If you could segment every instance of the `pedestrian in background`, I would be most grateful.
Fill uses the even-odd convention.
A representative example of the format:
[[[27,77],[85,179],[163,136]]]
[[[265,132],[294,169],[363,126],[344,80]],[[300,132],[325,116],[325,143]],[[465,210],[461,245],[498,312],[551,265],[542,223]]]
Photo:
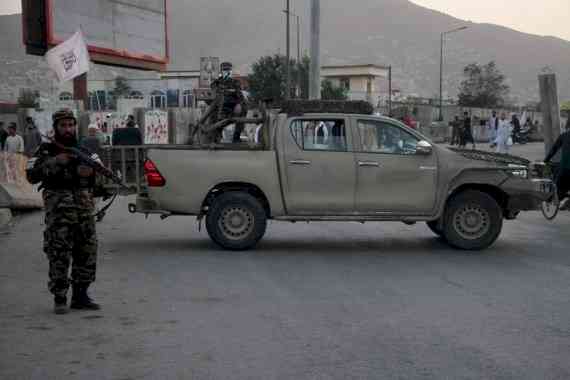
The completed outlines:
[[[9,153],[15,154],[19,153],[20,154],[24,152],[24,141],[21,136],[17,134],[17,127],[16,123],[12,123],[8,129],[8,135],[5,142],[4,147],[4,152]]]
[[[0,152],[4,152],[4,148],[5,142],[8,136],[8,132],[4,129],[4,122],[1,122],[0,120]]]
[[[472,144],[472,149],[476,149],[475,141],[473,137],[472,129],[471,116],[470,118],[468,111],[464,112],[463,126],[461,136],[460,148],[464,148],[468,142]]]
[[[517,115],[513,113],[511,123],[512,135],[512,139],[513,143],[518,143],[517,136],[520,134],[521,128],[520,122]]]
[[[489,141],[492,146],[494,145],[494,140],[496,139],[499,121],[496,111],[492,111],[492,115],[489,119],[487,123],[487,127],[488,131]]]
[[[37,149],[42,143],[42,138],[41,134],[39,130],[36,126],[32,117],[26,117],[26,127],[24,131],[23,137],[24,143],[24,152],[27,157],[32,157],[35,153]]]
[[[99,129],[96,124],[91,124],[88,128],[88,134],[81,142],[81,146],[87,150],[91,153],[95,153],[99,156],[101,156],[101,142],[98,136]]]
[[[458,114],[454,118],[454,120],[450,122],[450,125],[452,129],[452,132],[451,141],[450,145],[460,144],[461,139],[460,136],[462,128],[461,127],[461,121]]]
[[[503,112],[499,121],[497,132],[497,136],[495,140],[496,150],[497,153],[508,154],[512,144],[511,135],[511,127],[510,123],[506,120],[506,114]]]

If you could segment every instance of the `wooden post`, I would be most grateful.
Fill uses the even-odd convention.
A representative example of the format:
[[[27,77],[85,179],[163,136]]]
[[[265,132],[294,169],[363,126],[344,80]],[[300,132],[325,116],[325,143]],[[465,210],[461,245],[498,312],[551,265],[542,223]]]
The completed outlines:
[[[546,155],[548,153],[556,140],[560,135],[561,126],[560,107],[557,88],[556,75],[552,73],[538,75],[541,99],[541,111],[543,115],[543,130]],[[554,161],[560,161],[560,156],[554,158]]]

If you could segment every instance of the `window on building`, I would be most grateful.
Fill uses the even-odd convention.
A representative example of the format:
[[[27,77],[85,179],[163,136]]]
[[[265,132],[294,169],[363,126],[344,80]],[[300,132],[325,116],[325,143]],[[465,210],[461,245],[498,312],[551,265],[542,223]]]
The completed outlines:
[[[350,78],[341,78],[340,81],[340,87],[348,91],[350,91]]]
[[[128,96],[125,97],[128,99],[144,99],[144,96],[142,92],[134,90],[135,91],[131,91]]]
[[[193,94],[192,90],[185,90],[184,89],[182,98],[183,106],[183,107],[187,108],[191,108],[193,105]]]
[[[151,108],[166,108],[167,101],[167,97],[165,93],[162,91],[156,90],[151,93]]]
[[[102,90],[97,90],[99,91],[95,91],[89,92],[88,109],[94,111],[99,111],[106,110],[107,108],[107,95],[106,91]]]
[[[345,122],[341,119],[330,119],[326,120],[312,119],[300,119],[292,122],[290,127],[291,133],[298,146],[304,150],[338,151],[343,152],[347,151],[346,133]]]
[[[62,101],[69,101],[73,99],[73,95],[69,92],[61,92],[59,96],[59,100]]]
[[[168,90],[167,91],[167,106],[170,107],[179,107],[179,102],[180,94],[179,90],[176,90],[170,89]]]

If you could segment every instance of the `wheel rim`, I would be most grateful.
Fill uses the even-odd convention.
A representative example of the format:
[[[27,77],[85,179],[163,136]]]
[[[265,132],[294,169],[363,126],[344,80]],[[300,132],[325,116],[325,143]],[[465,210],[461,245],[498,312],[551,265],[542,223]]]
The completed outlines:
[[[488,211],[480,207],[481,206],[470,204],[472,205],[466,205],[457,211],[454,216],[454,224],[456,232],[464,239],[469,240],[476,240],[485,236],[489,231],[491,227],[490,218]]]
[[[255,219],[253,213],[248,209],[240,207],[228,207],[223,210],[219,223],[220,230],[227,239],[234,240],[241,240],[248,236],[254,230],[254,221]]]

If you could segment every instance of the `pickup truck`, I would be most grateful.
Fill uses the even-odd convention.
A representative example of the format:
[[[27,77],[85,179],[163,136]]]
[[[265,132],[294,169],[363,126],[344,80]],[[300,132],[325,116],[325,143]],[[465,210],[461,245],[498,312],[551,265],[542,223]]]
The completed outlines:
[[[146,161],[136,165],[144,168],[145,186],[139,186],[136,202],[128,205],[132,213],[159,214],[163,218],[175,215],[197,216],[200,223],[204,217],[207,231],[212,240],[221,247],[231,250],[246,250],[254,247],[265,234],[268,220],[292,222],[317,222],[350,221],[359,223],[397,221],[407,223],[426,222],[430,229],[454,247],[465,250],[482,250],[493,244],[500,235],[504,220],[514,220],[521,211],[537,210],[542,202],[548,200],[550,180],[532,179],[528,162],[515,157],[468,151],[455,151],[435,144],[421,134],[390,118],[366,114],[326,113],[273,114],[266,119],[260,144],[220,144],[209,147],[181,146],[160,146],[146,147]],[[491,160],[479,159],[478,155],[492,158]]]

